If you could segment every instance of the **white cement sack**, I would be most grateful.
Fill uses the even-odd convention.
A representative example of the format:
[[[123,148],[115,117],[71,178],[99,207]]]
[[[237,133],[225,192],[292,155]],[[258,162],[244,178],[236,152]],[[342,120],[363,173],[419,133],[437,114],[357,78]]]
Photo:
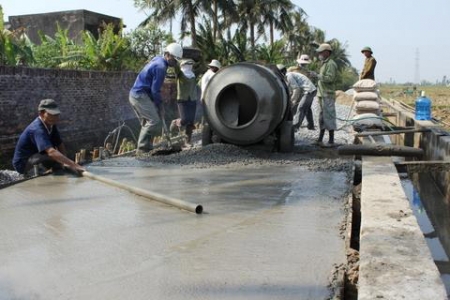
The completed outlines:
[[[356,109],[356,114],[359,115],[369,113],[371,113],[379,116],[381,111],[378,109]]]
[[[365,100],[361,101],[358,101],[356,104],[356,109],[365,110],[363,109],[375,110],[379,110],[380,108],[380,104],[376,101],[370,101]]]
[[[375,101],[380,102],[378,93],[373,91],[367,92],[369,91],[364,91],[366,92],[359,92],[355,93],[353,97],[354,101]]]
[[[383,127],[383,123],[379,116],[373,113],[363,113],[365,114],[360,114],[356,115],[352,118],[352,122],[353,126],[358,127],[368,127],[366,128],[377,127],[381,128]]]
[[[374,80],[370,79],[364,79],[357,81],[353,86],[353,87],[357,92],[368,91],[376,91],[376,90],[378,86],[376,82]]]

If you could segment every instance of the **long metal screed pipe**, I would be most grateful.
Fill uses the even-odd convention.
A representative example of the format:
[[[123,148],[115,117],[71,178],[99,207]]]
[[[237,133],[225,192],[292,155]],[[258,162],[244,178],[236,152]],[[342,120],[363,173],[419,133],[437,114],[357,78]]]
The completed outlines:
[[[85,177],[103,182],[104,183],[126,190],[130,192],[147,198],[153,200],[166,204],[198,214],[203,214],[203,206],[199,204],[196,204],[170,197],[157,193],[140,188],[131,186],[111,179],[106,178],[102,176],[96,175],[87,171],[85,171],[81,174]]]

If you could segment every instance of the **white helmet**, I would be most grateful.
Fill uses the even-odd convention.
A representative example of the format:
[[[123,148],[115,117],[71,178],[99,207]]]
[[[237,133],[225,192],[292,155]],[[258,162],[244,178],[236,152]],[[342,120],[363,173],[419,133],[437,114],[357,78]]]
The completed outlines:
[[[169,53],[169,54],[174,56],[175,58],[175,59],[179,60],[182,58],[183,54],[183,50],[181,45],[176,43],[172,43],[168,45],[167,45],[164,50],[164,53]]]

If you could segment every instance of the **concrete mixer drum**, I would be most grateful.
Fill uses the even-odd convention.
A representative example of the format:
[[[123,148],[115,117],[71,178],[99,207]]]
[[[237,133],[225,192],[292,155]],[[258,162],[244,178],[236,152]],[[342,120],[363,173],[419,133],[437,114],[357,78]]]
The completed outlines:
[[[259,143],[270,135],[275,136],[278,150],[282,152],[291,152],[294,144],[294,135],[288,89],[282,75],[276,70],[262,65],[250,63],[237,63],[221,69],[209,82],[205,92],[204,103],[204,111],[207,124],[204,125],[202,143],[204,145],[219,140],[238,145],[249,145]]]

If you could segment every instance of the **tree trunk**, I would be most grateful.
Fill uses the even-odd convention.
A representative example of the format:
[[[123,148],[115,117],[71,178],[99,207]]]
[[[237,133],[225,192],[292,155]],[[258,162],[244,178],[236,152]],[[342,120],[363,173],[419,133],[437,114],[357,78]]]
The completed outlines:
[[[215,42],[217,38],[218,24],[218,0],[214,0],[213,9],[213,39]]]
[[[270,22],[270,45],[273,46],[274,40],[274,27],[272,19]]]
[[[192,1],[189,1],[188,5],[189,15],[190,24],[191,28],[191,32],[192,44],[193,47],[197,47],[196,28],[195,21],[195,17],[193,8]]]
[[[256,61],[256,55],[255,38],[254,25],[251,21],[250,24],[250,40],[251,44],[252,60]]]

